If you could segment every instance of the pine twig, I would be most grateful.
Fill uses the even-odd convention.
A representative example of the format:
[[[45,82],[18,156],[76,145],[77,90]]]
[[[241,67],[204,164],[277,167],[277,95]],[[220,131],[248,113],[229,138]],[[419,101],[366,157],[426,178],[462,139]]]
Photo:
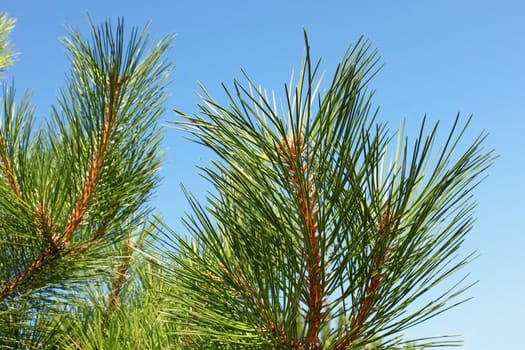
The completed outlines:
[[[308,235],[308,249],[306,249],[308,280],[308,288],[309,294],[307,315],[306,320],[308,327],[306,338],[302,343],[294,343],[292,348],[297,350],[310,349],[314,350],[319,349],[321,345],[319,336],[323,314],[321,258],[317,218],[318,208],[314,203],[316,195],[316,190],[313,181],[313,176],[308,173],[308,165],[303,137],[299,135],[285,141],[284,148],[277,145],[277,151],[280,153],[283,164],[289,173],[291,177],[292,184],[294,188],[294,195],[299,203],[302,217],[303,217],[306,231]],[[293,165],[298,161],[301,169]]]
[[[0,301],[4,299],[16,289],[19,284],[28,279],[54,259],[58,258],[61,252],[69,246],[73,234],[85,219],[88,206],[106,158],[108,145],[116,125],[120,90],[126,77],[118,77],[114,72],[110,72],[107,82],[108,96],[103,127],[97,149],[94,154],[89,173],[81,195],[68,221],[63,235],[60,240],[50,231],[51,223],[41,203],[37,208],[37,217],[34,223],[41,232],[49,233],[47,248],[27,267],[14,276],[4,285],[0,289]],[[11,187],[20,199],[21,192],[8,159],[4,140],[0,137],[0,158]],[[108,220],[104,220],[101,227],[88,243],[78,249],[67,252],[69,255],[85,251],[104,234],[108,224]],[[110,90],[114,85],[114,91]]]
[[[4,173],[11,188],[18,198],[21,199],[22,195],[20,187],[15,177],[14,172],[9,157],[7,153],[7,146],[6,142],[3,137],[0,136],[0,160],[4,169]]]
[[[35,273],[45,266],[45,264],[52,260],[58,256],[59,250],[49,245],[48,248],[35,260],[24,270],[19,273],[15,276],[10,279],[7,284],[6,284],[0,288],[0,301],[4,300],[8,295],[12,293],[21,282],[28,279]]]
[[[104,121],[104,125],[96,152],[94,154],[89,173],[81,195],[68,221],[62,241],[63,244],[68,245],[73,234],[84,219],[86,214],[91,197],[98,182],[99,176],[105,161],[109,141],[113,134],[116,124],[119,98],[122,85],[127,78],[117,76],[117,72],[110,72],[107,82],[108,100],[112,97],[111,101],[106,101],[106,108]],[[114,91],[111,91],[113,87],[111,82],[114,82]]]

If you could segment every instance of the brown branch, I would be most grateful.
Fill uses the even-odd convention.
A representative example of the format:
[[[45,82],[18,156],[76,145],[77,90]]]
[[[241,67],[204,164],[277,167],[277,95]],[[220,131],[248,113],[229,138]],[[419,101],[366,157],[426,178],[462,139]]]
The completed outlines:
[[[319,335],[321,327],[321,320],[324,315],[323,308],[321,258],[318,227],[317,218],[318,208],[315,204],[316,191],[312,174],[308,174],[309,168],[307,161],[305,145],[302,136],[296,136],[285,141],[285,147],[277,146],[277,150],[281,156],[283,164],[290,174],[293,187],[294,187],[294,195],[299,203],[302,217],[304,221],[305,228],[308,238],[306,253],[307,261],[308,285],[308,290],[309,294],[306,321],[308,328],[306,338],[303,342],[295,344],[292,348],[299,350],[304,349],[319,349],[321,345]]]
[[[7,153],[7,146],[4,138],[0,136],[0,160],[2,163],[7,180],[11,188],[15,193],[18,198],[22,198],[21,190],[17,181],[15,177],[13,168],[12,168],[10,160]]]
[[[58,245],[58,239],[55,232],[46,237],[49,241],[46,249],[31,265],[14,277],[10,279],[10,281],[0,289],[0,300],[2,300],[10,294],[22,280],[29,279],[36,272],[43,267],[46,262],[50,261],[66,248],[64,244]],[[75,249],[67,251],[67,255],[72,256],[83,253],[91,247],[104,235],[113,216],[105,218],[104,222],[100,226],[95,235],[88,241],[79,247]],[[42,229],[38,228],[43,235],[47,227],[43,225],[39,221],[35,221],[35,225],[41,225]],[[43,209],[40,205],[37,209],[37,213],[44,215]],[[45,223],[46,221],[45,216],[41,219]],[[51,222],[48,227],[49,227],[53,230]],[[50,233],[55,231],[49,231]]]
[[[28,267],[15,276],[10,279],[7,284],[3,285],[0,289],[0,301],[5,299],[8,295],[12,293],[15,289],[21,282],[30,278],[35,272],[39,270],[48,262],[58,255],[58,250],[57,250],[50,246],[48,248]]]
[[[68,220],[64,233],[60,239],[56,236],[48,211],[39,203],[36,211],[35,226],[48,240],[48,246],[30,265],[13,277],[4,285],[0,287],[0,301],[4,299],[15,290],[20,283],[31,278],[34,274],[58,256],[70,243],[73,234],[85,218],[89,202],[95,188],[106,157],[108,145],[116,125],[120,91],[126,77],[120,77],[114,72],[110,72],[107,82],[107,92],[104,117],[104,122],[99,142],[91,163],[89,172],[80,197]],[[9,183],[16,195],[21,199],[21,192],[15,177],[7,154],[4,140],[0,136],[0,159]],[[71,255],[84,252],[103,236],[109,223],[111,216],[104,219],[104,221],[91,240],[80,247],[67,253]]]
[[[61,248],[57,246],[57,239],[55,233],[54,227],[49,216],[49,212],[39,203],[36,210],[36,216],[34,222],[37,229],[40,233],[47,241],[47,246],[43,253],[30,264],[27,268],[11,278],[7,283],[0,288],[0,300],[2,300],[8,296],[18,285],[22,281],[30,278],[34,273],[40,269],[49,261],[56,257],[60,251]]]
[[[48,242],[48,246],[27,268],[11,278],[7,283],[0,288],[0,300],[5,299],[9,294],[13,292],[20,282],[30,277],[38,270],[49,260],[56,256],[57,252],[56,238],[54,235],[54,229],[50,219],[48,211],[39,203],[36,209],[35,226],[40,233]],[[0,137],[0,159],[8,182],[15,195],[22,200],[22,195],[20,187],[15,177],[14,172],[7,151],[7,146],[3,137]]]
[[[48,246],[44,252],[28,267],[17,275],[10,279],[8,283],[0,288],[0,300],[2,300],[10,294],[22,280],[29,279],[36,272],[43,267],[46,262],[50,261],[66,248],[64,244],[58,245],[58,239],[54,231],[54,227],[49,220],[48,213],[39,205],[37,209],[37,213],[43,216],[39,217],[41,221],[35,220],[35,223],[43,235],[45,235],[48,240]],[[67,255],[72,256],[83,253],[91,247],[104,235],[111,220],[115,216],[108,216],[102,223],[94,236],[88,241],[79,247],[75,249],[67,251]],[[50,232],[48,234],[44,232]]]
[[[63,244],[68,245],[74,232],[83,221],[85,217],[90,199],[97,184],[99,176],[105,161],[108,145],[116,125],[118,105],[120,96],[120,90],[125,80],[125,77],[118,77],[116,72],[110,72],[107,82],[107,99],[105,107],[105,111],[104,124],[98,146],[94,154],[87,179],[86,179],[82,193],[68,221],[62,241]]]

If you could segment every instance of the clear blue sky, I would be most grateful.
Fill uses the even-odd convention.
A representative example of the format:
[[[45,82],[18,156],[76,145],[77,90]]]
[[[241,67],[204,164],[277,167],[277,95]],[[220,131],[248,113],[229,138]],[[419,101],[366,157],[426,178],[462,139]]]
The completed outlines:
[[[21,54],[15,66],[7,72],[7,78],[14,76],[19,90],[32,89],[39,117],[45,118],[54,102],[68,65],[59,39],[65,35],[65,25],[76,25],[86,34],[86,14],[90,14],[95,23],[122,15],[129,26],[141,26],[152,19],[151,34],[156,39],[173,32],[177,34],[171,55],[176,66],[168,106],[191,113],[196,110],[197,99],[194,94],[200,81],[220,101],[225,99],[218,85],[241,76],[240,67],[244,68],[254,81],[281,94],[293,67],[298,68],[303,51],[303,27],[308,30],[313,56],[323,58],[323,69],[330,73],[349,44],[363,34],[379,49],[386,66],[372,84],[377,91],[375,102],[382,107],[379,119],[389,121],[394,128],[404,116],[410,125],[417,125],[424,114],[449,126],[457,112],[475,117],[471,129],[473,135],[487,129],[490,135],[486,143],[488,148],[496,148],[500,158],[489,172],[489,177],[477,190],[479,220],[465,243],[465,252],[477,249],[481,256],[468,268],[474,280],[481,280],[470,292],[476,299],[413,331],[411,335],[463,334],[466,350],[525,349],[522,331],[525,326],[525,266],[523,262],[525,243],[525,4],[521,1],[448,0],[430,1],[225,1],[126,1],[118,0],[36,1],[4,0],[0,9],[19,19],[12,38]],[[166,130],[166,161],[163,173],[164,181],[153,203],[174,227],[179,228],[179,219],[187,207],[179,187],[181,183],[200,196],[209,188],[198,176],[196,167],[211,156],[200,147],[184,140],[178,131]],[[175,113],[165,115],[166,120],[174,120]]]

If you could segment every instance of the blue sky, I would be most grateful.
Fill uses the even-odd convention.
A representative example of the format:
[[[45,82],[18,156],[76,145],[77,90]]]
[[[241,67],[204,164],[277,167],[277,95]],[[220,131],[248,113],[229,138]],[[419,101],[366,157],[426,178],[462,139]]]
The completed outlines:
[[[175,66],[168,107],[191,113],[197,110],[196,90],[200,81],[219,101],[224,100],[219,84],[241,76],[240,68],[245,69],[254,81],[281,94],[293,68],[298,68],[303,52],[303,28],[308,30],[313,57],[321,57],[327,80],[349,44],[364,35],[377,47],[386,65],[371,84],[377,91],[375,101],[381,108],[379,118],[396,127],[404,117],[410,125],[417,126],[425,112],[432,121],[441,120],[444,126],[450,126],[458,111],[466,117],[473,113],[472,138],[485,129],[489,134],[486,148],[495,148],[500,157],[476,193],[479,203],[477,224],[465,243],[465,253],[477,249],[481,256],[468,267],[472,280],[481,280],[470,292],[474,299],[438,319],[411,331],[410,335],[462,334],[466,350],[518,349],[523,346],[522,332],[525,321],[524,221],[525,201],[525,155],[525,4],[521,1],[448,0],[432,1],[250,1],[99,1],[36,1],[4,0],[0,9],[19,19],[13,37],[20,55],[16,65],[7,72],[6,78],[15,77],[18,90],[33,90],[38,117],[46,118],[60,88],[68,65],[60,39],[66,34],[65,25],[74,25],[86,34],[88,13],[96,24],[108,18],[124,17],[128,26],[142,26],[151,19],[150,34],[158,39],[173,32],[177,36],[170,54]],[[166,129],[164,180],[153,203],[174,227],[180,228],[179,219],[188,208],[180,189],[181,182],[200,197],[210,187],[199,178],[196,166],[210,159],[210,154],[202,148],[183,139],[178,131]],[[175,113],[167,112],[166,121],[175,119]]]

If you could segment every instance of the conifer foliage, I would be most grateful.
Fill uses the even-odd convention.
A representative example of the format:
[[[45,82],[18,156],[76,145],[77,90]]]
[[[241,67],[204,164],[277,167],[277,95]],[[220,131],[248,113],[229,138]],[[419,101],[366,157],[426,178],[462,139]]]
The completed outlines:
[[[26,94],[17,105],[13,86],[4,86],[0,131],[0,272],[0,348],[36,348],[53,344],[52,336],[64,317],[70,316],[89,299],[90,288],[105,283],[107,307],[116,306],[126,269],[127,259],[137,239],[136,228],[146,221],[149,210],[147,202],[158,181],[160,132],[157,122],[164,111],[162,105],[166,98],[165,82],[171,67],[164,57],[172,38],[166,38],[154,46],[149,45],[146,31],[133,30],[126,37],[122,20],[114,28],[109,21],[98,27],[91,24],[91,40],[84,40],[75,29],[64,42],[69,54],[72,68],[47,125],[39,130],[34,127],[34,110]]]
[[[224,86],[229,103],[223,106],[204,91],[199,113],[193,116],[182,113],[178,125],[196,141],[214,151],[218,157],[202,170],[213,188],[204,205],[187,193],[193,212],[184,218],[186,233],[175,232],[158,219],[150,220],[148,201],[159,180],[161,131],[156,123],[165,110],[166,82],[172,66],[165,56],[172,40],[170,36],[151,46],[146,28],[126,33],[122,19],[114,27],[109,21],[97,27],[90,22],[91,38],[85,41],[76,29],[64,40],[72,67],[45,127],[35,128],[34,108],[27,93],[16,103],[14,87],[4,84],[0,120],[0,349],[281,349],[298,350],[401,349],[405,342],[416,348],[457,344],[448,338],[401,339],[402,332],[462,302],[468,285],[458,273],[473,256],[461,254],[460,245],[473,226],[473,190],[495,157],[483,148],[485,133],[466,143],[468,120],[462,124],[459,116],[444,137],[423,120],[416,138],[407,138],[401,129],[392,131],[378,119],[368,82],[378,71],[379,57],[362,38],[346,52],[327,87],[318,80],[320,64],[313,61],[305,34],[306,54],[298,76],[286,86],[282,102],[251,82],[234,82],[232,88]],[[0,16],[0,55],[9,55],[7,35],[13,23]]]
[[[168,317],[179,325],[180,335],[187,337],[188,348],[195,348],[201,339],[217,347],[230,345],[234,348],[312,350],[364,349],[382,339],[377,348],[397,348],[401,331],[435,316],[463,299],[459,295],[469,286],[461,280],[450,289],[440,290],[435,288],[458,272],[471,258],[457,255],[466,233],[472,229],[474,204],[472,190],[494,157],[482,147],[483,135],[476,138],[462,151],[458,148],[468,123],[461,124],[459,117],[444,138],[438,134],[438,124],[428,128],[424,120],[416,139],[405,138],[402,130],[390,131],[385,123],[378,121],[368,82],[377,72],[379,59],[366,40],[361,40],[351,47],[341,61],[325,92],[318,92],[319,63],[313,62],[306,39],[306,55],[297,79],[285,87],[284,100],[280,101],[250,81],[243,83],[235,81],[232,88],[224,87],[230,103],[222,105],[204,92],[199,114],[191,116],[183,114],[178,126],[192,135],[195,141],[214,151],[218,158],[202,170],[214,189],[203,206],[189,196],[194,212],[184,220],[191,239],[167,233],[166,241],[173,249],[163,251],[165,259],[173,261],[170,280],[177,285],[178,298],[174,298]],[[414,345],[425,346],[453,344],[448,338],[414,340]]]

